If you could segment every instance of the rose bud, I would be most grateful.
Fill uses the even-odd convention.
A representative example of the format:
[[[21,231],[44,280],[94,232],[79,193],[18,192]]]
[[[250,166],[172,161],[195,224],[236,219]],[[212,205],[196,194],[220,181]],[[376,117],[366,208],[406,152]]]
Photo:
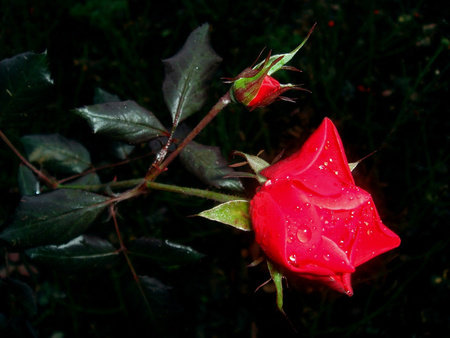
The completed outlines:
[[[289,84],[281,84],[274,78],[270,75],[281,69],[300,71],[294,67],[285,66],[307,41],[314,28],[314,25],[302,43],[290,53],[282,54],[271,56],[270,51],[264,61],[255,66],[247,68],[234,78],[225,78],[228,83],[233,83],[230,93],[233,100],[246,106],[251,110],[269,105],[276,100],[283,100],[293,102],[293,100],[289,98],[280,95],[289,89],[302,90],[306,90],[297,85]]]
[[[376,256],[399,246],[400,238],[383,224],[370,194],[355,185],[339,135],[332,121],[326,117],[319,128],[313,133],[300,150],[289,157],[260,171],[268,179],[260,188],[251,201],[250,212],[255,238],[269,259],[290,274],[320,282],[348,295],[352,295],[351,275],[357,267]]]

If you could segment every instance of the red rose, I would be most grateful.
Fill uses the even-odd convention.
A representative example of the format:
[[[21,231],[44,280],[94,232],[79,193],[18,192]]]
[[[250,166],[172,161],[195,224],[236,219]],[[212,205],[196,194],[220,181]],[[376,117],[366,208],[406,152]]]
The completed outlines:
[[[269,258],[283,268],[301,277],[319,281],[338,291],[352,295],[351,276],[356,267],[382,253],[399,246],[400,238],[382,223],[370,194],[355,185],[339,135],[331,120],[326,118],[300,150],[289,157],[263,170],[261,174],[268,179],[255,195],[251,202],[250,212],[256,240]]]

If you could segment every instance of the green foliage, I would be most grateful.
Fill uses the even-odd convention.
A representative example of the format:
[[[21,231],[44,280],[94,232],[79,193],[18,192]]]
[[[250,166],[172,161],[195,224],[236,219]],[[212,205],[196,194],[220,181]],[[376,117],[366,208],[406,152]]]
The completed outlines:
[[[126,142],[134,144],[141,143],[166,134],[165,128],[153,114],[133,101],[126,101],[122,102],[114,102],[98,104],[76,109],[75,112],[87,120],[94,133],[102,134],[114,140]]]
[[[206,101],[207,97],[206,89],[219,64],[222,60],[214,51],[209,44],[209,24],[204,24],[191,33],[182,49],[173,57],[163,60],[165,67],[165,78],[163,84],[163,93],[166,104],[171,114],[173,123],[175,127],[182,121],[194,113],[200,110]]]
[[[110,203],[110,198],[97,194],[81,190],[59,189],[53,191],[33,196],[23,196],[11,222],[7,228],[0,234],[0,238],[15,246],[22,248],[29,248],[43,245],[60,244],[65,243],[74,238],[84,233],[91,224],[108,205]]]
[[[13,116],[17,119],[17,115],[24,115],[35,107],[37,103],[41,102],[43,96],[47,95],[49,88],[53,83],[48,66],[48,61],[46,53],[42,54],[27,52],[2,61],[0,63],[0,87],[2,90],[0,93],[0,105],[2,109],[0,117],[0,121],[6,117]]]
[[[247,231],[251,231],[251,223],[249,213],[249,201],[245,200],[236,200],[223,203],[211,209],[203,211],[197,215],[199,216],[225,224],[229,225],[241,230]]]
[[[82,145],[74,140],[70,140],[58,134],[54,134],[50,135],[29,135],[21,137],[21,141],[25,149],[26,156],[29,161],[33,163],[38,164],[50,171],[58,173],[73,174],[77,174],[81,173],[91,166],[91,162],[90,155],[87,149]]]
[[[219,188],[223,188],[228,190],[242,192],[244,188],[239,178],[227,177],[233,175],[234,171],[223,157],[218,147],[205,146],[194,141],[192,141],[180,152],[180,158],[186,169],[195,175],[206,184],[212,186]]]
[[[27,255],[35,262],[59,271],[63,271],[73,274],[92,271],[96,269],[114,266],[119,263],[119,253],[115,247],[109,242],[103,239],[91,236],[81,235],[62,245],[39,246],[26,251]]]
[[[188,246],[181,245],[167,240],[162,240],[154,238],[139,238],[132,241],[127,247],[129,254],[135,256],[147,259],[157,263],[160,265],[168,268],[196,262],[205,256]]]

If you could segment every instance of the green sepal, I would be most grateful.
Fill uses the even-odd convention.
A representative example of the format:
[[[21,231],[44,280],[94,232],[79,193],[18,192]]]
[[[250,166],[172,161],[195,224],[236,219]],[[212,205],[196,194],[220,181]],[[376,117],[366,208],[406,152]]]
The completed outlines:
[[[360,162],[361,161],[357,161],[357,162],[348,163],[350,170],[351,171],[353,171],[357,166]]]
[[[252,231],[249,212],[249,208],[250,204],[248,200],[235,200],[233,201],[225,202],[211,209],[201,212],[195,216],[199,216],[228,225],[232,226],[240,230],[247,231]]]
[[[298,51],[302,48],[309,38],[312,33],[314,29],[316,24],[314,24],[312,28],[310,30],[306,38],[302,41],[300,45],[295,48],[294,50],[289,53],[281,54],[274,55],[270,57],[268,62],[267,63],[264,67],[265,68],[269,68],[267,75],[271,75],[279,70],[293,58]],[[254,67],[254,69],[255,69],[261,66],[265,61],[263,61]],[[276,61],[275,63],[273,62]]]
[[[267,260],[267,265],[272,279],[275,285],[276,291],[276,301],[278,309],[284,314],[283,305],[283,288],[282,283],[283,277],[283,273],[281,269],[270,261],[271,260]]]
[[[259,173],[264,169],[270,166],[270,164],[264,160],[259,157],[254,155],[250,155],[242,152],[237,151],[233,154],[238,155],[244,157],[251,168],[256,175],[256,179],[257,179],[259,183],[263,184],[268,179],[263,176]]]

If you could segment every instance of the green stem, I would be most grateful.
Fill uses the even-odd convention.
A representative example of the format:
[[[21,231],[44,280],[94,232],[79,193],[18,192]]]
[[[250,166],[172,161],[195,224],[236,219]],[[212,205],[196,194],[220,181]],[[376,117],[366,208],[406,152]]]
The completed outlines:
[[[167,158],[159,165],[153,164],[145,177],[147,181],[154,181],[159,174],[165,170],[168,166],[190,141],[192,141],[217,114],[225,107],[231,102],[230,92],[227,92],[211,109],[208,113],[199,123]]]
[[[150,181],[146,181],[147,188],[152,189],[158,190],[178,193],[190,196],[193,196],[212,200],[220,202],[227,202],[235,200],[242,200],[243,198],[241,197],[205,190],[193,188],[183,187],[165,184]]]
[[[143,183],[145,181],[142,179],[133,179],[129,180],[121,181],[94,185],[70,185],[72,184],[64,185],[60,184],[57,188],[72,189],[77,189],[95,192],[104,191],[109,189],[113,190],[114,189],[118,189],[118,190],[130,188],[134,187]]]
[[[124,189],[144,185],[149,189],[172,192],[181,194],[191,196],[213,200],[219,202],[226,202],[236,200],[242,200],[242,197],[230,195],[212,191],[172,185],[154,182],[141,179],[133,179],[124,181],[95,185],[61,185],[57,188],[72,189],[78,189],[95,192],[102,191],[109,189],[113,190],[116,189]],[[140,194],[137,189],[132,189],[126,197],[118,197],[118,200],[122,200],[136,196]]]

